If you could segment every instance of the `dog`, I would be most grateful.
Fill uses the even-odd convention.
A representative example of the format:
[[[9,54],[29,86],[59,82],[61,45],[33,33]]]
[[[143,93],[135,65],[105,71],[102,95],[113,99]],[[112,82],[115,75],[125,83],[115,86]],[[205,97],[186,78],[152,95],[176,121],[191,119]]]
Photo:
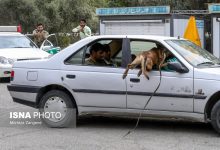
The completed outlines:
[[[149,80],[148,72],[152,70],[153,66],[156,65],[159,69],[160,71],[161,67],[163,67],[167,65],[167,63],[164,63],[164,62],[166,58],[166,54],[164,49],[160,48],[157,48],[155,47],[147,51],[144,51],[136,56],[132,63],[128,64],[126,69],[124,73],[122,78],[125,79],[129,70],[130,69],[134,69],[136,66],[141,65],[140,71],[138,73],[138,77],[143,73],[145,77]]]

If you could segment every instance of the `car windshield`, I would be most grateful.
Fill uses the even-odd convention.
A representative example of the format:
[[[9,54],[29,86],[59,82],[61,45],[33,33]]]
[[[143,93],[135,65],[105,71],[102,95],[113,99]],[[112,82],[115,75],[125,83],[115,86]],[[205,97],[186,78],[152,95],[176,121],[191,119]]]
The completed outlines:
[[[207,51],[208,50],[203,49],[195,44],[187,40],[166,40],[167,43],[172,47],[183,57],[191,64],[195,67],[207,67],[213,66],[220,65],[220,59],[219,59]]]
[[[23,36],[0,36],[0,49],[7,48],[37,48],[35,44],[30,40],[27,37]]]

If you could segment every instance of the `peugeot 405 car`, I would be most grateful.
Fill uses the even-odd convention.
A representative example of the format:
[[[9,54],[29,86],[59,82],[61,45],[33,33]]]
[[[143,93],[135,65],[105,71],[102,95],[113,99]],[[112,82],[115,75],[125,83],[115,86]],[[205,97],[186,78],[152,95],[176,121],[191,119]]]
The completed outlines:
[[[76,121],[77,116],[87,114],[137,116],[141,111],[143,116],[175,118],[180,118],[207,123],[211,123],[215,130],[220,134],[220,60],[205,50],[185,39],[173,37],[138,35],[105,35],[101,36],[92,36],[79,41],[71,45],[49,59],[41,60],[21,61],[14,62],[10,85],[7,86],[14,101],[19,103],[37,108],[42,112],[60,112],[61,117],[57,117],[42,118],[42,121],[51,127],[65,127]],[[161,76],[159,71],[156,66],[149,73],[149,80],[142,74],[139,78],[137,75],[139,71],[139,66],[135,69],[129,71],[127,76],[124,80],[122,77],[126,67],[140,52],[148,50],[157,47],[163,48],[168,54],[167,59],[168,66],[161,69]],[[85,63],[89,56],[91,46],[96,43],[106,44],[110,47],[111,53],[111,58],[114,65],[99,66],[89,65]],[[169,61],[170,57],[175,58],[175,61]],[[149,102],[148,102],[150,95],[154,95]],[[158,85],[158,90],[154,93]],[[74,114],[72,110],[77,110]]]

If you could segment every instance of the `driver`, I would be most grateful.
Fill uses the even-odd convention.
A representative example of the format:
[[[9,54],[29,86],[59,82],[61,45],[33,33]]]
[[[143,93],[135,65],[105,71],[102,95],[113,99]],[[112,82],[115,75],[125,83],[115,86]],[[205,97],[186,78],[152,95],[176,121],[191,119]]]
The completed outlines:
[[[85,62],[86,65],[92,65],[101,66],[105,66],[107,65],[104,60],[105,54],[104,48],[102,44],[98,43],[96,43],[92,45],[90,49],[90,56]]]

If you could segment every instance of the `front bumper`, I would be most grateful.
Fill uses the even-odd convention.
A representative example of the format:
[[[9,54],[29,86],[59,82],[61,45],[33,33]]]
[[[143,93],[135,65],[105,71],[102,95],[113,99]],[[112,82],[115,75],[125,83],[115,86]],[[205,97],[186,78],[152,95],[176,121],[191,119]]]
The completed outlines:
[[[5,65],[1,64],[0,65],[0,78],[9,77],[11,76],[12,65],[8,64],[3,64]]]

